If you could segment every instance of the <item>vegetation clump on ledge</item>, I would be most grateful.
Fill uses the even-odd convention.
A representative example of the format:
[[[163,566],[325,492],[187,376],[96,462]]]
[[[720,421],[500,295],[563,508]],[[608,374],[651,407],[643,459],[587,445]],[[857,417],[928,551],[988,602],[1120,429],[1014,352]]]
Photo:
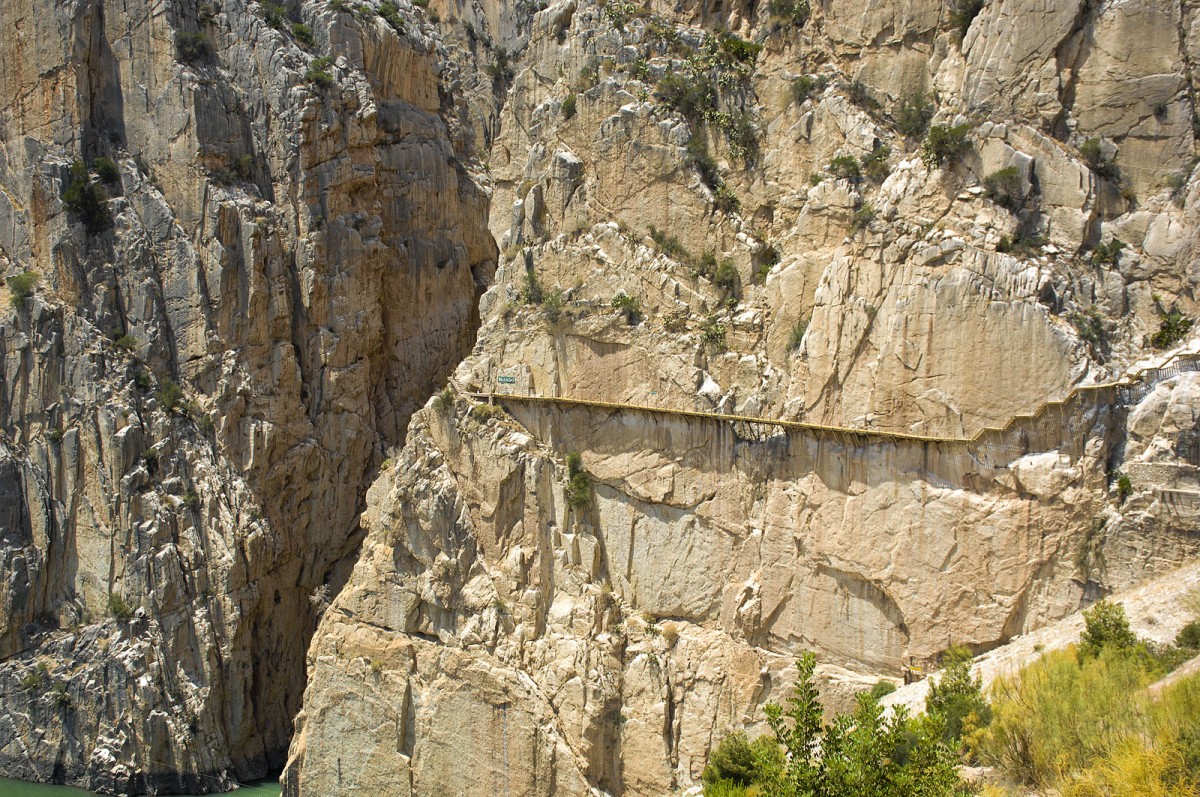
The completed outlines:
[[[1013,678],[999,682],[992,691],[993,723],[973,740],[981,762],[995,767],[1022,791],[992,790],[997,795],[1024,793],[1031,789],[1073,797],[1108,797],[1115,795],[1145,797],[1199,797],[1200,785],[1200,675],[1191,674],[1153,694],[1146,687],[1200,651],[1200,624],[1190,623],[1171,646],[1139,640],[1131,630],[1123,606],[1103,599],[1085,613],[1085,628],[1078,645],[1044,655]]]
[[[943,740],[945,724],[939,717],[910,718],[901,706],[888,718],[873,692],[860,693],[855,709],[826,724],[818,690],[813,682],[816,660],[812,653],[803,653],[796,665],[800,675],[793,694],[781,705],[769,703],[764,711],[771,732],[750,742],[743,733],[735,733],[720,741],[702,774],[706,796],[747,797],[754,795],[778,795],[782,797],[907,797],[914,795],[945,797],[970,794],[958,778],[956,754]]]
[[[25,302],[35,291],[40,279],[39,275],[32,271],[25,271],[7,279],[11,305],[17,309],[24,307]]]
[[[89,235],[96,235],[112,227],[113,221],[107,202],[107,197],[102,187],[92,180],[85,164],[81,161],[74,161],[69,168],[69,181],[62,195],[62,202],[69,211],[83,222]]]
[[[570,452],[567,457],[568,480],[564,492],[567,503],[571,508],[580,509],[588,507],[591,502],[591,481],[588,473],[584,470],[581,455],[577,452]]]
[[[955,126],[947,126],[935,125],[930,129],[922,150],[922,157],[926,165],[932,169],[940,166],[953,165],[971,148],[968,136],[972,126],[966,123]]]

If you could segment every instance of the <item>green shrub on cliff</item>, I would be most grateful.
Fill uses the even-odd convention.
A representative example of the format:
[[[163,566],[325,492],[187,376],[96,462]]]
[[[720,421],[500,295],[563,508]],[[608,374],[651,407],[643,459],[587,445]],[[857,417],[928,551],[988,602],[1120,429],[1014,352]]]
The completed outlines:
[[[585,508],[591,504],[591,482],[589,476],[583,467],[581,455],[577,452],[570,452],[567,457],[568,479],[564,492],[568,505],[573,508]]]
[[[115,619],[120,620],[128,620],[132,615],[133,611],[121,594],[114,592],[109,594],[107,605],[109,614]]]
[[[971,147],[967,137],[971,127],[968,123],[955,126],[947,126],[935,125],[930,129],[922,151],[922,158],[930,169],[945,165],[953,165]]]
[[[19,309],[24,307],[25,302],[34,292],[40,279],[37,273],[30,271],[26,271],[7,279],[10,296],[10,301],[13,307]]]
[[[112,226],[112,218],[107,205],[107,196],[101,187],[92,180],[83,161],[76,161],[70,165],[69,173],[70,179],[62,195],[62,202],[67,209],[84,223],[88,233],[94,235],[104,231]]]
[[[942,740],[942,723],[936,718],[910,720],[902,707],[887,718],[877,699],[869,691],[858,695],[856,708],[826,724],[817,688],[813,683],[815,656],[805,652],[798,661],[799,678],[793,695],[782,705],[768,704],[765,711],[771,734],[750,742],[737,733],[718,744],[704,772],[705,794],[745,795],[758,794],[792,797],[912,797],[947,797],[968,793],[958,777],[956,756]]]

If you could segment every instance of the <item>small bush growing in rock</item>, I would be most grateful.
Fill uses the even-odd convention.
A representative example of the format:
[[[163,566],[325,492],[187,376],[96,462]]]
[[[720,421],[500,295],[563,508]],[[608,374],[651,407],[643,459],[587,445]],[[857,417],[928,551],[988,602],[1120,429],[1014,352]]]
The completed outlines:
[[[682,263],[691,263],[692,259],[690,254],[676,236],[671,236],[652,225],[649,228],[649,235],[661,252]]]
[[[719,122],[719,126],[726,136],[731,154],[744,160],[752,160],[756,157],[758,150],[758,132],[751,114],[744,112],[737,112],[721,118],[728,121]]]
[[[922,157],[928,167],[933,168],[946,165],[953,165],[970,147],[970,143],[967,137],[971,127],[968,123],[954,126],[947,126],[935,125],[930,129],[922,150]]]
[[[26,673],[21,682],[22,687],[27,690],[34,690],[40,688],[49,678],[49,671],[47,666],[44,662],[40,662],[27,673]]]
[[[935,107],[923,91],[919,91],[902,98],[896,110],[896,122],[898,130],[908,138],[916,139],[924,135],[935,112]]]
[[[655,93],[663,103],[688,121],[696,129],[702,124],[706,116],[716,109],[717,97],[717,87],[711,77],[706,73],[689,74],[681,72],[674,72],[663,77],[656,86]]]
[[[834,158],[829,165],[828,169],[831,174],[838,178],[845,179],[856,179],[860,177],[861,173],[858,161],[853,156],[847,155],[841,155]]]
[[[94,159],[93,163],[93,167],[97,174],[103,182],[111,186],[119,186],[121,181],[120,172],[118,166],[112,159],[102,156]]]
[[[1159,329],[1150,337],[1150,344],[1157,349],[1168,349],[1173,347],[1183,340],[1192,327],[1194,322],[1177,310],[1172,309],[1161,316]]]
[[[1099,138],[1088,138],[1080,147],[1080,154],[1090,169],[1099,177],[1111,180],[1119,178],[1119,172],[1115,162],[1105,155]]]
[[[527,269],[525,276],[524,285],[521,291],[521,301],[528,305],[539,305],[544,301],[545,295],[542,287],[537,277],[536,272],[532,269]]]
[[[720,262],[712,276],[712,281],[714,286],[726,292],[732,293],[736,292],[739,281],[739,276],[733,260],[729,258],[725,258]]]
[[[717,40],[720,51],[734,60],[746,64],[753,64],[761,51],[763,45],[742,39],[731,31],[723,31],[717,34]]]
[[[1023,200],[1021,175],[1016,166],[1008,166],[994,172],[985,178],[984,185],[988,197],[998,205],[1012,212],[1019,210]]]
[[[710,315],[706,320],[702,328],[702,341],[704,345],[719,351],[724,351],[726,347],[726,327],[714,316]]]
[[[290,24],[286,9],[283,5],[273,2],[263,2],[261,5],[262,15],[267,24],[274,29],[281,32],[287,32]]]
[[[875,208],[869,203],[864,203],[854,212],[851,222],[851,228],[853,232],[857,232],[869,226],[872,221],[876,218],[877,212]]]
[[[447,385],[434,399],[434,409],[440,413],[445,414],[452,410],[455,404],[455,394],[451,386]]]
[[[314,59],[310,63],[305,75],[305,79],[308,83],[313,84],[322,88],[327,88],[334,84],[334,79],[330,69],[334,60],[331,56],[322,56]]]
[[[802,75],[793,80],[791,86],[793,100],[798,103],[802,103],[814,95],[822,93],[828,84],[828,79],[823,76]]]
[[[292,34],[296,41],[307,47],[311,47],[315,45],[315,38],[310,27],[306,24],[301,22],[294,22],[291,27]]]
[[[1092,260],[1092,264],[1096,266],[1107,266],[1114,267],[1119,264],[1119,257],[1121,252],[1125,247],[1124,241],[1114,238],[1109,241],[1098,244],[1093,251]]]
[[[180,404],[183,398],[183,390],[176,382],[169,378],[163,378],[160,383],[160,387],[155,393],[155,399],[164,410],[168,412],[174,411]]]
[[[1125,474],[1121,474],[1116,481],[1117,493],[1119,498],[1122,502],[1128,498],[1133,492],[1133,488],[1131,480],[1129,476]]]
[[[862,109],[868,111],[874,111],[880,108],[880,103],[871,96],[866,85],[861,82],[856,80],[851,83],[848,89],[848,95],[851,102]]]
[[[571,119],[576,115],[577,109],[577,102],[575,93],[569,93],[563,100],[561,108],[563,118],[567,120]]]
[[[480,422],[485,423],[503,414],[503,410],[496,406],[484,403],[480,403],[473,406],[470,411],[470,416]]]
[[[810,0],[770,0],[768,11],[774,19],[800,27],[805,25],[811,15]]]
[[[398,33],[403,34],[405,29],[405,23],[397,5],[390,0],[386,0],[378,7],[378,14]]]
[[[642,315],[639,302],[636,298],[628,296],[623,290],[613,298],[611,304],[614,310],[625,316],[627,324],[631,325],[635,325],[642,320]]]
[[[564,491],[568,505],[573,508],[584,508],[591,504],[591,482],[589,476],[583,467],[581,455],[577,452],[570,452],[567,457],[568,480]]]
[[[1047,242],[1045,236],[1038,234],[1026,234],[1020,236],[1014,241],[1008,236],[1002,236],[997,245],[997,252],[1006,253],[1012,253],[1024,257],[1036,255]]]
[[[764,282],[772,268],[780,262],[781,258],[779,251],[774,245],[768,244],[760,249],[754,256],[756,266],[754,273],[754,277],[757,282]]]
[[[586,91],[594,87],[599,84],[601,75],[601,68],[599,62],[593,61],[580,70],[576,84],[576,91]]]
[[[175,40],[177,60],[182,63],[196,65],[207,63],[214,57],[215,53],[210,37],[203,33],[196,33],[180,31],[176,33]]]
[[[715,190],[722,185],[722,179],[715,159],[711,156],[703,139],[694,135],[689,140],[687,147],[689,159],[698,172],[703,183],[711,190]]]
[[[736,213],[740,208],[740,200],[734,192],[726,185],[722,184],[715,189],[714,194],[714,210],[724,213]]]
[[[493,56],[492,62],[487,66],[486,71],[488,75],[496,86],[500,86],[505,85],[513,79],[515,72],[511,64],[508,52],[503,48],[497,48]]]
[[[56,708],[65,711],[73,709],[75,705],[73,697],[68,692],[67,684],[62,682],[56,682],[51,689],[51,695],[52,701]]]
[[[870,179],[877,182],[882,182],[890,173],[888,159],[891,154],[891,149],[888,145],[880,143],[870,153],[863,156],[860,160],[863,173]]]
[[[563,291],[559,288],[545,292],[541,305],[542,310],[546,318],[552,321],[557,321],[560,316],[564,303]]]
[[[7,282],[9,290],[10,300],[13,307],[19,309],[24,306],[26,299],[33,295],[40,280],[39,274],[31,271],[26,271],[22,273],[8,278]]]
[[[66,208],[83,222],[89,234],[95,235],[112,227],[112,219],[107,203],[107,197],[101,187],[92,181],[86,167],[82,161],[76,161],[70,165],[70,180],[61,198]]]
[[[802,345],[804,336],[808,326],[808,321],[804,319],[799,319],[793,326],[789,334],[788,351],[794,351],[799,349]]]
[[[120,620],[128,620],[132,615],[132,609],[121,594],[114,592],[109,594],[107,606],[109,614],[114,618]]]
[[[1067,318],[1076,329],[1080,339],[1094,346],[1103,346],[1106,341],[1106,333],[1103,319],[1095,306],[1092,306],[1083,311],[1070,313]]]

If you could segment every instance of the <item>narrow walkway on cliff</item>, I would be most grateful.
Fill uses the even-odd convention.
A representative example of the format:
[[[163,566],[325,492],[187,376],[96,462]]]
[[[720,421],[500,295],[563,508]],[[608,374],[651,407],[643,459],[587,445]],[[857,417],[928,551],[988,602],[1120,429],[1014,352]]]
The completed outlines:
[[[1138,403],[1159,383],[1182,373],[1200,371],[1200,350],[1186,349],[1169,354],[1156,364],[1149,364],[1129,373],[1119,381],[1079,386],[1060,399],[1045,402],[1031,413],[1012,416],[1003,425],[983,427],[971,437],[950,437],[831,425],[733,414],[594,400],[582,397],[525,395],[511,392],[479,392],[463,390],[451,382],[462,395],[480,401],[568,407],[588,407],[601,409],[714,420],[730,423],[781,428],[787,430],[861,438],[865,440],[972,444],[987,443],[986,438],[1004,434],[1023,422],[1036,422],[1055,411],[1064,412],[1067,407],[1085,398],[1103,399],[1110,395],[1112,402],[1127,406]]]

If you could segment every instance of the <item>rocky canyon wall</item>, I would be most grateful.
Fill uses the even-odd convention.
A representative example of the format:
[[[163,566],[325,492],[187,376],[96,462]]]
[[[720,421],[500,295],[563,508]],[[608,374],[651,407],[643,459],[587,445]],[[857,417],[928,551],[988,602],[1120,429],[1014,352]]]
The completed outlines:
[[[473,132],[462,124],[438,37],[419,15],[338,14],[321,1],[277,7],[242,0],[141,2],[19,0],[0,9],[0,70],[7,76],[0,105],[0,268],[33,288],[0,313],[0,578],[0,770],[13,777],[63,781],[111,791],[219,789],[281,766],[305,679],[304,652],[318,613],[345,578],[336,569],[357,546],[364,490],[382,460],[403,441],[409,417],[470,347],[478,324],[477,293],[495,265],[495,244],[486,229],[487,195],[472,171]]]
[[[1195,10],[1166,0],[1048,3],[996,0],[967,16],[935,0],[807,3],[528,2],[16,0],[0,14],[0,263],[12,300],[0,320],[0,770],[117,792],[214,790],[284,764],[288,794],[663,794],[695,784],[713,741],[760,720],[762,703],[786,694],[796,653],[815,649],[834,700],[958,642],[985,649],[1194,556],[1200,548],[1196,381],[1191,371],[1158,373],[1136,390],[1100,390],[962,442],[1185,343],[1196,308]],[[480,401],[495,390],[854,427],[851,435],[592,406]]]
[[[502,250],[494,284],[482,298],[479,340],[448,389],[415,415],[404,451],[369,490],[364,549],[345,588],[325,614],[309,654],[309,681],[285,778],[286,794],[664,794],[696,784],[711,746],[729,731],[762,722],[762,703],[785,696],[797,652],[815,649],[835,701],[960,642],[981,651],[1197,555],[1194,375],[1158,372],[1137,390],[1105,390],[1038,412],[1076,387],[1117,378],[1142,359],[1160,362],[1181,337],[1160,332],[1196,312],[1192,10],[1166,1],[1053,4],[1000,0],[958,19],[942,3],[598,4],[569,0],[534,9],[528,40],[492,63],[506,98],[490,148],[491,229]],[[730,413],[944,438],[944,442],[791,430],[597,406],[479,399],[503,391],[684,410]],[[928,124],[963,140],[952,156],[925,146]],[[953,441],[1031,414],[970,444]],[[430,0],[446,29],[456,11]]]

